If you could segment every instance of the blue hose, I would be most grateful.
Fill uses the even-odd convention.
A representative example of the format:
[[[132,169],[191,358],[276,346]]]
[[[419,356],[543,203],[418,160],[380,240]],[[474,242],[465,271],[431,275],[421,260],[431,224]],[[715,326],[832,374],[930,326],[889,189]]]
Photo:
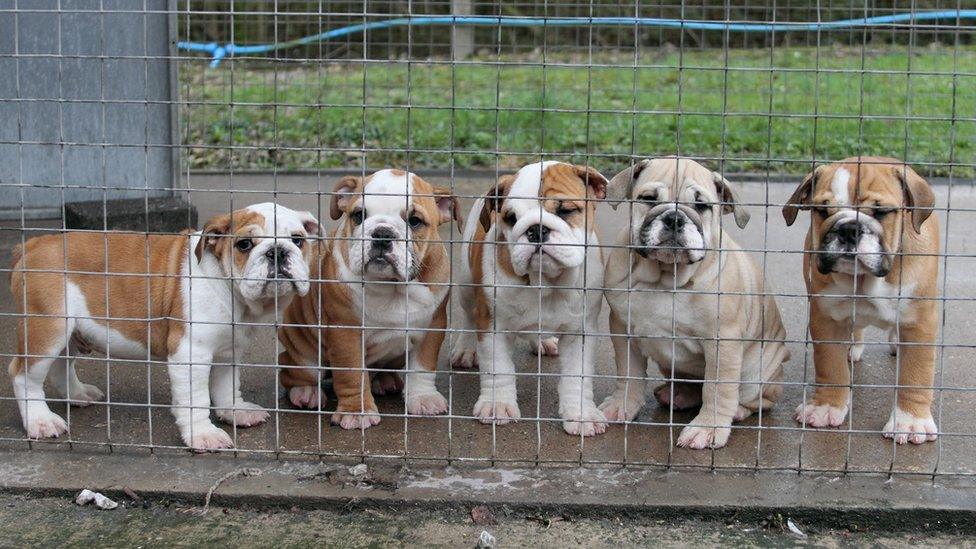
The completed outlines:
[[[224,57],[260,54],[329,40],[356,33],[402,26],[433,26],[440,25],[463,26],[516,27],[635,26],[641,27],[739,32],[762,32],[811,31],[878,26],[908,21],[923,21],[947,19],[976,19],[976,10],[944,10],[822,22],[744,23],[656,18],[612,17],[567,17],[555,18],[533,17],[445,16],[403,17],[368,23],[351,25],[281,43],[242,46],[231,43],[222,45],[215,43],[178,42],[177,47],[186,51],[208,53],[212,59],[210,66],[216,68]]]

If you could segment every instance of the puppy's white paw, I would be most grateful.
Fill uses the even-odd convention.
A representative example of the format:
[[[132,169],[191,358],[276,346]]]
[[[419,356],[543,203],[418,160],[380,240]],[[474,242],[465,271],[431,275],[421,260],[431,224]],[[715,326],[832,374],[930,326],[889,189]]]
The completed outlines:
[[[239,402],[234,405],[233,409],[220,409],[216,411],[216,416],[225,423],[239,427],[251,427],[266,422],[270,416],[262,407],[256,404],[248,402]]]
[[[233,448],[234,446],[233,441],[230,435],[221,429],[209,423],[194,426],[186,431],[183,436],[184,443],[196,452],[205,452]]]
[[[753,411],[740,405],[739,405],[733,417],[733,422],[741,421],[749,417],[753,414]]]
[[[327,400],[325,394],[321,391],[319,387],[313,386],[297,386],[289,389],[288,394],[289,400],[293,406],[300,408],[319,410],[319,400],[321,397],[321,405],[324,409]]]
[[[407,409],[409,414],[414,415],[423,415],[430,416],[442,414],[447,412],[448,406],[447,400],[438,392],[408,397],[407,404]]]
[[[474,407],[473,414],[482,423],[487,424],[494,423],[498,425],[503,425],[516,420],[520,419],[520,411],[516,402],[510,402],[498,400],[494,401],[487,399],[479,398]]]
[[[730,420],[722,420],[710,415],[706,419],[700,415],[682,429],[676,444],[680,447],[686,447],[691,449],[722,448],[727,444],[731,431]]]
[[[643,400],[639,398],[629,398],[618,392],[616,392],[606,398],[600,406],[600,410],[604,414],[605,420],[613,422],[625,422],[632,421],[639,413],[644,404]]]
[[[48,410],[30,410],[27,415],[29,421],[24,425],[29,439],[56,438],[68,432],[68,427],[65,421],[58,415]]]
[[[404,385],[402,377],[396,372],[377,372],[371,381],[371,391],[373,395],[379,396],[394,395],[399,394],[403,391]]]
[[[561,415],[564,420],[563,427],[566,432],[571,435],[593,436],[604,433],[607,427],[607,418],[601,410],[591,405],[582,410],[572,410]]]
[[[848,356],[848,363],[857,363],[861,361],[865,346],[859,343],[860,344],[854,344],[849,347]]]
[[[343,429],[349,430],[358,429],[366,429],[379,423],[381,419],[376,410],[370,410],[363,413],[347,412],[335,412],[330,420],[333,425],[338,425]]]
[[[65,393],[64,398],[69,399],[70,404],[77,407],[86,407],[93,403],[104,399],[104,394],[97,386],[81,383],[76,387],[72,387],[69,395]]]
[[[848,410],[847,406],[840,408],[831,405],[823,404],[814,404],[800,404],[797,408],[795,414],[795,420],[800,423],[814,428],[833,427],[839,426],[844,422]]]
[[[938,429],[932,417],[920,417],[903,410],[896,406],[892,411],[890,418],[884,428],[883,437],[895,440],[895,444],[904,444],[908,442],[915,444],[922,444],[928,441],[936,441]]]
[[[478,368],[478,362],[476,350],[474,345],[468,345],[464,337],[455,344],[452,350],[450,361],[452,369],[467,370],[473,370]]]
[[[550,337],[552,338],[542,339],[539,343],[538,354],[542,356],[551,357],[559,357],[558,338],[556,337]]]

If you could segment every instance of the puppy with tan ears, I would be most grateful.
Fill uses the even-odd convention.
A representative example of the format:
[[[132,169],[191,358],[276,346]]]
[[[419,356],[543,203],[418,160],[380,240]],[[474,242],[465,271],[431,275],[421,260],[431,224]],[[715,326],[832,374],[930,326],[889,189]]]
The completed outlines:
[[[368,428],[381,420],[372,394],[396,393],[405,388],[408,414],[434,415],[446,412],[449,404],[435,387],[437,360],[445,334],[450,260],[437,228],[458,218],[458,203],[449,190],[433,186],[415,174],[389,168],[365,177],[343,177],[334,188],[330,216],[341,223],[332,234],[333,242],[317,251],[312,267],[313,291],[294,301],[285,314],[285,325],[279,331],[279,339],[284,348],[278,362],[285,366],[281,378],[294,406],[320,410],[325,403],[317,370],[321,359],[328,362],[338,403],[331,422],[345,429]],[[406,384],[396,372],[373,372],[367,375],[364,368],[403,369],[406,362]]]
[[[886,330],[898,353],[897,401],[882,434],[900,444],[907,442],[919,444],[936,439],[938,431],[931,412],[938,328],[937,305],[939,257],[939,224],[932,212],[935,197],[928,183],[903,162],[889,158],[860,156],[817,168],[803,180],[782,211],[787,224],[792,226],[800,209],[811,210],[811,223],[806,237],[803,271],[810,299],[809,324],[813,344],[817,386],[811,399],[797,408],[796,420],[812,427],[840,426],[844,421],[850,405],[851,366],[861,358],[864,328],[872,326]]]
[[[15,250],[11,289],[21,317],[17,327],[18,354],[9,369],[25,429],[30,438],[59,437],[69,428],[46,404],[43,385],[49,373],[58,394],[73,405],[85,406],[104,397],[99,388],[80,382],[72,360],[79,348],[95,350],[115,360],[167,360],[172,388],[172,410],[185,444],[199,451],[233,447],[232,438],[209,421],[211,402],[219,419],[242,428],[263,423],[269,416],[259,405],[242,400],[235,363],[253,337],[249,327],[234,324],[274,323],[295,294],[304,295],[309,289],[306,238],[320,235],[320,225],[311,214],[266,202],[209,219],[203,231],[176,235],[151,235],[115,232],[76,232],[32,238]]]
[[[624,199],[630,204],[630,224],[619,236],[605,266],[606,297],[611,309],[610,326],[618,373],[617,390],[600,405],[610,421],[633,421],[644,404],[644,379],[650,362],[666,377],[676,379],[657,387],[653,393],[660,404],[679,410],[701,407],[699,413],[682,431],[676,444],[696,449],[724,447],[731,433],[731,424],[772,405],[781,393],[782,364],[789,359],[780,313],[758,266],[723,230],[719,217],[731,212],[739,228],[745,227],[750,215],[739,205],[736,190],[725,178],[690,159],[673,157],[643,160],[613,177],[607,193],[615,208]]]
[[[515,338],[531,336],[548,352],[558,349],[561,375],[558,386],[560,415],[566,433],[590,436],[606,431],[605,417],[593,402],[592,376],[593,372],[592,343],[584,345],[582,332],[595,332],[602,303],[602,261],[595,229],[595,199],[603,199],[608,181],[593,168],[558,162],[543,162],[524,166],[516,174],[503,176],[484,198],[477,200],[465,227],[462,249],[463,266],[458,290],[463,310],[463,333],[455,343],[452,362],[478,362],[481,369],[480,395],[472,413],[484,423],[502,424],[521,418],[516,393],[515,367],[512,356]]]

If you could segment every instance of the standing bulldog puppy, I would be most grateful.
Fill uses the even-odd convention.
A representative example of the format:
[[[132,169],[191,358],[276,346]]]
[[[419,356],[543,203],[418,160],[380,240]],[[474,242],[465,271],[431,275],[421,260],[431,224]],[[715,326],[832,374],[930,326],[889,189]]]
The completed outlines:
[[[472,413],[484,423],[502,424],[521,418],[517,398],[513,345],[518,332],[541,332],[541,346],[556,348],[552,336],[559,337],[559,413],[567,433],[588,436],[606,431],[605,415],[593,404],[592,373],[592,342],[584,346],[582,332],[595,332],[602,303],[602,261],[595,229],[595,199],[604,199],[607,180],[593,168],[551,161],[527,165],[513,175],[502,176],[485,197],[476,201],[465,227],[462,249],[463,267],[458,291],[463,309],[463,332],[455,344],[452,363],[478,362],[482,370],[480,395]]]
[[[24,425],[29,438],[58,437],[69,429],[65,421],[48,408],[43,386],[49,372],[57,393],[74,405],[85,406],[104,397],[97,387],[80,382],[72,360],[79,349],[95,350],[116,360],[167,360],[172,387],[172,410],[185,444],[199,451],[233,447],[232,438],[209,421],[211,401],[220,420],[243,428],[265,422],[269,414],[258,405],[242,400],[239,375],[234,364],[252,338],[251,329],[239,324],[273,323],[295,294],[304,295],[309,289],[306,238],[320,235],[320,225],[309,212],[297,212],[273,203],[262,203],[209,219],[203,231],[176,235],[151,235],[115,232],[76,232],[35,237],[15,249],[11,288],[20,313],[17,329],[18,355],[8,367]]]
[[[447,412],[447,401],[435,388],[436,363],[444,336],[450,267],[447,252],[437,228],[458,216],[458,202],[447,189],[435,187],[414,174],[388,168],[366,177],[344,176],[334,188],[330,217],[341,220],[328,247],[319,249],[313,261],[312,276],[316,287],[306,296],[295,300],[285,313],[285,325],[279,331],[279,339],[285,350],[278,357],[280,365],[319,367],[320,358],[328,362],[339,402],[331,421],[345,429],[365,429],[380,422],[373,394],[397,393],[404,388],[404,382],[395,372],[373,372],[367,375],[365,368],[402,369],[407,362],[406,396],[407,412],[418,415],[434,415]],[[325,403],[316,369],[285,367],[280,377],[294,406],[320,410]]]
[[[937,439],[937,428],[931,412],[935,363],[935,340],[938,334],[937,306],[939,254],[939,225],[932,213],[935,197],[927,182],[908,166],[893,158],[859,157],[819,167],[805,178],[782,211],[788,226],[793,224],[800,209],[811,210],[811,223],[806,237],[803,272],[810,299],[809,326],[813,341],[817,388],[809,402],[798,405],[796,420],[812,427],[840,426],[844,421],[850,405],[851,364],[861,359],[863,330],[870,325],[886,330],[899,355],[897,402],[884,429],[884,436],[900,444],[907,442],[918,444]]]
[[[630,422],[644,405],[644,378],[650,360],[665,377],[678,379],[658,386],[653,393],[660,404],[679,410],[701,407],[697,416],[682,431],[676,444],[696,449],[724,447],[730,435],[732,422],[742,420],[759,409],[769,408],[781,393],[782,365],[790,356],[783,342],[786,335],[775,300],[769,294],[760,269],[721,228],[720,215],[732,212],[738,227],[745,227],[750,215],[739,206],[735,190],[725,178],[690,159],[672,157],[642,161],[615,176],[609,184],[609,198],[616,202],[631,199],[631,223],[618,238],[606,266],[607,300],[611,308],[610,328],[619,378],[616,391],[600,405],[609,420]]]

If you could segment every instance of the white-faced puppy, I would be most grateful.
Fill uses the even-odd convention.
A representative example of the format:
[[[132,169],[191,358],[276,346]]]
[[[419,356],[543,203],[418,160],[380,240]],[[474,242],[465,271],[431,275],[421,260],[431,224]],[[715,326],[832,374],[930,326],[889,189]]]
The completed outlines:
[[[476,201],[464,230],[459,296],[463,307],[463,334],[455,343],[452,362],[477,361],[482,369],[480,395],[472,413],[482,421],[502,424],[520,418],[512,353],[516,333],[532,334],[535,341],[559,337],[559,413],[565,430],[571,434],[593,435],[606,431],[605,417],[593,403],[592,374],[592,344],[584,345],[581,333],[595,331],[602,302],[602,260],[595,230],[595,200],[604,198],[607,180],[592,168],[558,162],[543,162],[525,166],[515,174],[503,176],[485,197]]]
[[[115,232],[79,232],[35,237],[15,249],[11,288],[21,316],[18,322],[18,355],[8,367],[25,428],[30,438],[58,437],[67,431],[66,422],[47,407],[43,385],[49,371],[57,394],[75,405],[84,406],[103,398],[100,389],[79,381],[73,362],[79,348],[98,351],[113,359],[168,361],[174,415],[184,443],[198,451],[233,447],[232,438],[209,420],[211,402],[220,420],[243,428],[264,422],[269,415],[258,405],[243,401],[234,364],[252,339],[249,328],[231,323],[274,323],[295,294],[306,294],[309,289],[306,237],[320,235],[320,226],[312,214],[265,202],[209,219],[202,232],[188,232],[178,235],[151,235]]]
[[[344,176],[335,186],[330,217],[343,220],[333,233],[333,243],[317,252],[311,271],[316,286],[308,295],[295,300],[285,313],[285,326],[279,329],[279,339],[284,348],[278,363],[299,368],[283,368],[281,379],[294,406],[318,409],[325,403],[316,369],[301,366],[319,367],[320,358],[328,362],[338,403],[331,422],[347,429],[371,427],[381,421],[372,393],[385,394],[402,390],[405,384],[395,372],[371,372],[368,377],[363,368],[402,369],[407,361],[406,400],[408,414],[433,415],[447,412],[447,402],[434,386],[438,357],[445,333],[450,261],[438,227],[458,217],[458,203],[449,190],[433,186],[414,174],[389,168],[365,177]]]
[[[738,227],[745,227],[750,215],[738,204],[736,190],[725,178],[690,159],[671,157],[642,161],[616,175],[610,182],[607,199],[630,202],[630,224],[620,234],[605,266],[606,297],[611,309],[610,328],[619,378],[616,391],[600,405],[609,420],[630,422],[644,405],[644,378],[651,362],[665,377],[677,380],[659,385],[653,393],[660,404],[680,410],[701,407],[697,416],[682,431],[676,444],[696,449],[724,447],[731,433],[731,424],[772,405],[781,393],[782,364],[790,357],[784,344],[785,332],[775,300],[769,294],[760,269],[721,227],[722,213],[732,213]]]
[[[907,442],[919,444],[936,439],[937,429],[931,411],[936,353],[934,343],[938,334],[937,304],[939,257],[939,224],[932,212],[935,197],[927,182],[903,162],[891,158],[859,157],[819,167],[806,177],[782,210],[788,226],[795,221],[799,209],[811,209],[811,223],[806,237],[803,271],[810,299],[809,326],[813,341],[817,388],[809,402],[798,405],[796,420],[812,427],[840,426],[844,421],[850,405],[851,362],[860,361],[864,329],[871,325],[888,331],[892,344],[899,344],[897,401],[884,428],[884,436],[900,444]]]

